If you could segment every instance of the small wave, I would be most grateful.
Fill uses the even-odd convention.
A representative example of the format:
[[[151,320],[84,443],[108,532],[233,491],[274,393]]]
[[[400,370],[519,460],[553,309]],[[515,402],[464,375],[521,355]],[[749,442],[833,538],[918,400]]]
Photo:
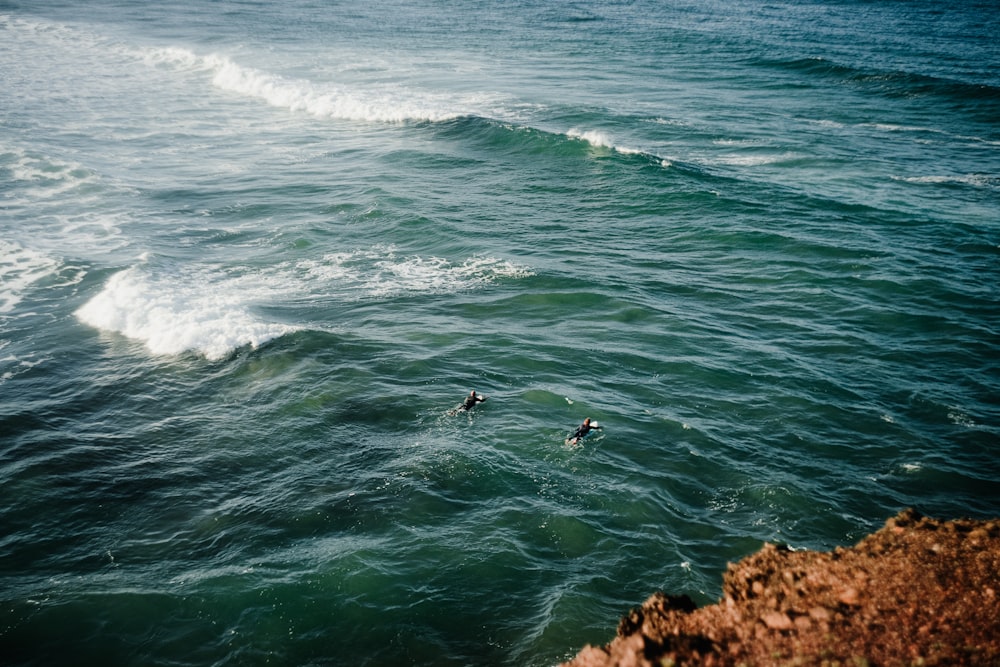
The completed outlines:
[[[141,267],[133,267],[113,274],[101,292],[74,313],[81,322],[102,330],[116,332],[132,339],[142,341],[151,353],[159,355],[174,355],[193,350],[211,360],[223,359],[237,349],[247,345],[256,348],[275,338],[296,331],[297,327],[263,320],[252,313],[247,295],[259,294],[262,289],[253,277],[246,279],[222,277],[203,272],[189,274],[154,275]]]
[[[784,70],[815,75],[843,77],[852,75],[857,71],[852,68],[841,65],[822,57],[802,57],[789,59],[775,58],[760,58],[753,60],[749,64],[768,69]]]
[[[305,112],[316,117],[348,120],[386,122],[399,122],[416,120],[439,121],[467,114],[468,110],[450,108],[428,95],[421,96],[411,91],[387,88],[382,90],[354,91],[334,86],[320,89],[308,81],[286,79],[250,68],[240,66],[225,58],[212,56],[208,60],[215,71],[213,84],[221,89],[261,99],[276,107]]]
[[[571,128],[565,135],[571,138],[582,140],[595,147],[602,148],[606,148],[620,153],[630,155],[640,155],[645,153],[637,149],[625,147],[621,146],[614,142],[608,134],[597,130],[581,130],[578,128]]]
[[[272,106],[324,118],[372,122],[435,122],[468,115],[484,115],[498,108],[499,95],[488,93],[453,94],[440,91],[423,91],[396,84],[350,86],[288,77],[240,64],[226,55],[215,53],[203,55],[182,46],[140,47],[89,32],[77,26],[21,20],[0,14],[0,27],[17,32],[19,36],[40,43],[39,48],[65,49],[69,45],[86,48],[92,53],[122,57],[149,67],[164,68],[209,78],[212,85],[221,90],[261,100]]]
[[[261,100],[272,106],[323,118],[342,120],[390,123],[416,121],[438,122],[476,113],[491,100],[487,96],[472,96],[456,97],[441,93],[422,92],[395,85],[366,88],[351,88],[330,83],[319,84],[303,79],[294,79],[238,64],[228,57],[216,54],[200,56],[186,49],[172,47],[146,50],[138,55],[150,66],[168,65],[183,70],[207,72],[214,86],[222,90]]]
[[[157,271],[142,264],[115,273],[98,294],[75,312],[78,319],[87,325],[143,342],[151,354],[174,355],[192,351],[212,360],[223,359],[245,345],[255,349],[278,337],[302,330],[304,326],[265,320],[254,312],[254,306],[288,302],[306,293],[330,295],[332,286],[345,299],[375,298],[414,292],[447,292],[478,287],[505,277],[531,276],[531,271],[510,261],[489,257],[472,257],[457,265],[438,257],[400,257],[390,248],[375,248],[369,250],[331,254],[318,261],[304,261],[262,274],[250,273],[237,276],[210,269],[193,269]]]
[[[329,254],[320,261],[311,260],[300,262],[298,266],[310,276],[327,284],[333,282],[347,292],[353,292],[356,297],[383,297],[398,294],[418,292],[451,292],[470,289],[492,283],[503,278],[518,278],[533,275],[530,269],[510,261],[492,257],[471,257],[456,265],[445,258],[416,256],[398,257],[393,247],[378,247],[371,249]]]
[[[902,70],[880,70],[842,64],[820,57],[786,59],[776,58],[764,58],[752,60],[749,64],[766,69],[783,70],[818,79],[828,79],[843,84],[865,88],[890,97],[901,98],[932,96],[973,104],[987,103],[990,112],[995,111],[994,104],[1000,100],[1000,87],[991,84],[964,81]]]

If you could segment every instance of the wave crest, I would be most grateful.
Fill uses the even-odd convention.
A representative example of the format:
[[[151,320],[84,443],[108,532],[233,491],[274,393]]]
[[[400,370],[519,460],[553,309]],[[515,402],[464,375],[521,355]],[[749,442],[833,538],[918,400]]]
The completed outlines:
[[[192,275],[185,280],[174,277],[158,278],[138,266],[114,273],[101,292],[75,312],[78,320],[96,328],[119,333],[131,339],[142,341],[150,352],[159,355],[175,355],[194,350],[210,360],[222,359],[234,350],[248,345],[256,348],[275,338],[296,331],[298,327],[265,321],[254,315],[243,297],[239,279],[220,279],[204,275]]]
[[[349,87],[332,83],[315,83],[307,80],[290,78],[239,64],[228,57],[216,54],[200,56],[186,49],[172,47],[147,50],[140,55],[151,67],[164,65],[184,70],[203,71],[210,75],[212,84],[218,89],[261,100],[272,106],[323,118],[354,121],[396,123],[418,121],[437,122],[479,113],[481,106],[490,101],[481,96],[474,95],[458,97],[442,93],[423,92],[389,84],[379,87]]]

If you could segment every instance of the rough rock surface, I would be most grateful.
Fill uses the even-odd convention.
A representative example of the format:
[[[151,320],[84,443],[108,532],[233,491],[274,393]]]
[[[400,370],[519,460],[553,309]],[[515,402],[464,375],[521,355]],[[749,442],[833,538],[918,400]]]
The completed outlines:
[[[616,638],[605,647],[586,646],[566,667],[727,666],[813,665],[868,666],[953,665],[1000,666],[1000,521],[936,521],[909,509],[888,520],[884,527],[852,547],[829,552],[793,551],[771,545],[729,567],[724,576],[723,597],[717,604],[699,608],[686,596],[675,597],[658,593],[621,620]]]

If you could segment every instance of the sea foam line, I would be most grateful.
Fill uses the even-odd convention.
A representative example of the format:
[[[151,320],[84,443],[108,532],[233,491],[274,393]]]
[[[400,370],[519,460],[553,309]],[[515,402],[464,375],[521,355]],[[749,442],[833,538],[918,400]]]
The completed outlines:
[[[967,185],[977,187],[994,187],[1000,185],[1000,177],[983,174],[974,174],[956,175],[949,176],[941,175],[915,176],[911,177],[891,176],[892,180],[916,184],[961,185]]]
[[[7,172],[12,182],[29,186],[32,200],[56,198],[64,196],[66,192],[78,190],[99,183],[100,179],[95,173],[80,164],[62,161],[18,148],[7,148],[0,145],[0,173]]]
[[[222,90],[261,100],[274,107],[306,113],[319,118],[371,122],[442,121],[479,113],[480,107],[490,99],[487,95],[456,97],[439,93],[421,92],[395,85],[367,88],[349,88],[333,84],[316,84],[308,80],[288,78],[258,69],[241,65],[226,56],[215,54],[200,56],[186,49],[170,47],[146,50],[140,53],[143,60],[149,65],[167,65],[190,70],[200,70],[208,73],[214,86]]]
[[[441,257],[398,256],[395,248],[390,246],[379,246],[369,249],[327,254],[320,260],[302,260],[296,267],[311,279],[320,283],[323,292],[333,288],[350,298],[380,298],[400,294],[419,292],[451,292],[482,287],[503,278],[519,278],[534,275],[530,269],[511,261],[492,257],[474,256],[456,264]]]

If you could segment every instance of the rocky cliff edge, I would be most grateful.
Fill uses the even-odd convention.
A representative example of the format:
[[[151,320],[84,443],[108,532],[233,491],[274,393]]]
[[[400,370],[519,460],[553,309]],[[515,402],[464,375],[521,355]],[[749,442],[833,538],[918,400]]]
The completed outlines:
[[[1000,667],[1000,521],[937,521],[909,509],[888,520],[884,527],[852,547],[827,552],[793,551],[767,543],[760,551],[727,568],[720,602],[698,609],[689,597],[657,593],[621,620],[615,640],[602,647],[588,646],[563,667],[785,666],[812,665],[853,667],[959,665]]]

